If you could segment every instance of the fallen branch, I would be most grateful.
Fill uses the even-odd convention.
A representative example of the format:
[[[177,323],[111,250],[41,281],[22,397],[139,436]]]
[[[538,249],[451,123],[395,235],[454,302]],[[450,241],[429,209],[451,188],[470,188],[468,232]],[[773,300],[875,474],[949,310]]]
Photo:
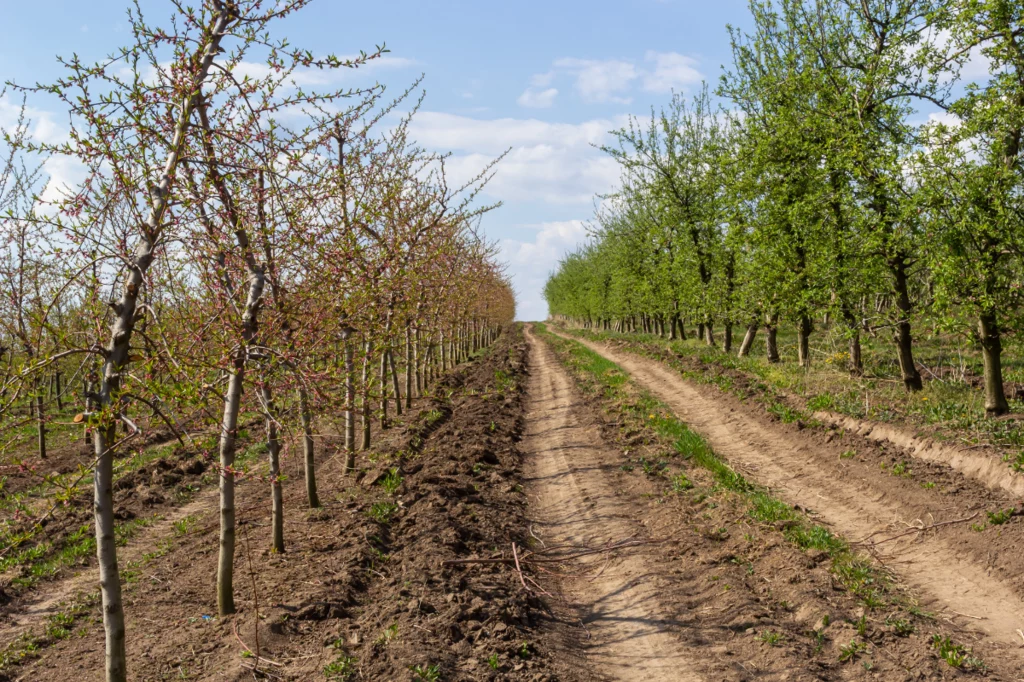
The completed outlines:
[[[976,512],[968,517],[930,524],[929,526],[912,527],[907,530],[880,541],[870,541],[871,538],[886,531],[877,531],[873,533],[861,540],[851,543],[852,546],[864,546],[873,547],[903,537],[912,533],[928,531],[941,527],[970,521],[977,517],[980,512]]]

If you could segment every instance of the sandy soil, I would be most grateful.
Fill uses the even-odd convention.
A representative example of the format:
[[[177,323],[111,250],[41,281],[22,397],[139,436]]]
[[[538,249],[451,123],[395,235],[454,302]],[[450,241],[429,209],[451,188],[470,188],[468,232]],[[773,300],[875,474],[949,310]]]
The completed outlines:
[[[617,469],[622,455],[602,442],[600,432],[570,387],[571,381],[547,347],[527,331],[531,347],[526,429],[521,447],[524,454],[524,478],[535,535],[547,545],[572,544],[595,548],[632,538],[646,538],[640,518],[632,513],[628,502],[618,497],[607,472]],[[596,555],[579,562],[577,575],[560,580],[561,591],[580,617],[587,634],[579,643],[591,667],[616,680],[670,680],[684,682],[703,680],[693,669],[692,655],[673,631],[681,627],[663,607],[659,595],[668,585],[649,560],[650,548],[636,547],[612,556]]]
[[[707,439],[716,452],[753,480],[774,490],[783,500],[813,512],[850,541],[888,536],[894,539],[874,546],[878,560],[894,571],[922,597],[929,608],[961,617],[970,629],[999,650],[1000,665],[1020,672],[1024,604],[1015,586],[992,575],[988,568],[960,549],[953,533],[968,533],[963,522],[939,526],[926,532],[911,532],[898,537],[899,531],[949,520],[949,500],[935,495],[933,511],[923,514],[918,499],[909,505],[867,476],[838,476],[831,448],[815,446],[810,439],[766,423],[743,404],[711,389],[691,384],[665,365],[603,344],[575,339],[621,366],[632,378],[668,405],[684,421]]]

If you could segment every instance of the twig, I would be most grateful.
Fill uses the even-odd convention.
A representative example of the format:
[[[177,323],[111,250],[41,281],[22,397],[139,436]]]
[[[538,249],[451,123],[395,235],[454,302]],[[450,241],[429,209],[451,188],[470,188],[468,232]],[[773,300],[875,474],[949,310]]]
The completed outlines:
[[[247,562],[253,589],[253,593],[255,617],[254,629],[255,643],[256,650],[255,650],[254,675],[256,674],[260,657],[260,648],[258,628],[259,628],[259,612],[257,586],[255,578],[255,573],[252,566],[251,555],[251,550],[248,533],[248,526],[243,524],[243,530],[245,537]]]
[[[525,591],[530,592],[523,577],[522,569],[521,569],[515,543],[514,541],[512,544],[512,550],[516,568],[520,581]]]
[[[237,621],[233,621],[232,626],[234,635],[244,649],[250,653],[255,655],[253,651],[244,643],[239,634],[237,628]],[[265,657],[258,658],[265,663],[281,667],[285,664],[274,661]]]

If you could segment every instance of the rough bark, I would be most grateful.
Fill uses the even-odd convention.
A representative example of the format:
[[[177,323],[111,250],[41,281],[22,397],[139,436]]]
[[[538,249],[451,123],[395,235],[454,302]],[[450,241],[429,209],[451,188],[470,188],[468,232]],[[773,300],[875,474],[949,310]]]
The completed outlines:
[[[1004,391],[1001,366],[1001,334],[995,314],[990,312],[985,312],[979,316],[978,328],[981,343],[984,367],[985,401],[986,413],[990,416],[999,416],[1009,412],[1009,406]]]
[[[738,352],[738,357],[747,357],[749,354],[756,336],[758,325],[756,321],[748,325],[742,342]]]
[[[899,312],[899,319],[896,325],[896,332],[895,337],[898,359],[905,388],[909,391],[918,391],[923,389],[923,383],[913,358],[910,317],[912,308],[908,287],[908,276],[906,258],[895,258],[890,263],[894,278],[894,285],[896,296],[896,305]]]
[[[813,329],[812,323],[808,315],[802,315],[798,323],[797,336],[798,363],[800,367],[809,368],[811,361],[809,343],[809,339]]]
[[[777,330],[778,314],[772,314],[765,317],[766,347],[766,354],[768,362],[772,363],[776,363],[780,361],[777,342]]]

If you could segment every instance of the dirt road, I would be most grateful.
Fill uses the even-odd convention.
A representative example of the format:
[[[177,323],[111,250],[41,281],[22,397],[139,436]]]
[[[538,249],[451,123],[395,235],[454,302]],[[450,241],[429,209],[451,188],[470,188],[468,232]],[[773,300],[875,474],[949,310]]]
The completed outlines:
[[[526,429],[522,446],[524,457],[524,481],[532,512],[533,531],[546,545],[577,544],[594,547],[630,538],[644,538],[644,528],[636,514],[629,513],[628,503],[618,497],[608,474],[619,467],[621,456],[601,442],[599,431],[570,389],[571,381],[548,348],[527,330],[531,350]],[[578,566],[578,577],[562,580],[559,587],[579,615],[585,630],[580,642],[591,669],[613,680],[677,681],[686,682],[702,680],[675,631],[681,626],[659,608],[659,593],[665,586],[664,579],[647,559],[644,547],[632,548],[616,557],[597,556]]]
[[[769,427],[726,396],[694,385],[663,364],[603,344],[574,339],[622,367],[636,381],[669,406],[687,424],[706,438],[715,451],[748,477],[776,491],[786,502],[813,510],[819,518],[850,540],[857,540],[894,527],[908,527],[916,520],[895,496],[890,496],[859,477],[839,478],[819,461],[820,452],[799,436]],[[938,531],[911,534],[880,546],[880,559],[928,601],[928,607],[940,613],[967,616],[971,628],[991,642],[997,643],[1010,660],[1020,660],[1021,635],[1019,628],[1024,627],[1024,603],[1013,589],[963,553]]]

